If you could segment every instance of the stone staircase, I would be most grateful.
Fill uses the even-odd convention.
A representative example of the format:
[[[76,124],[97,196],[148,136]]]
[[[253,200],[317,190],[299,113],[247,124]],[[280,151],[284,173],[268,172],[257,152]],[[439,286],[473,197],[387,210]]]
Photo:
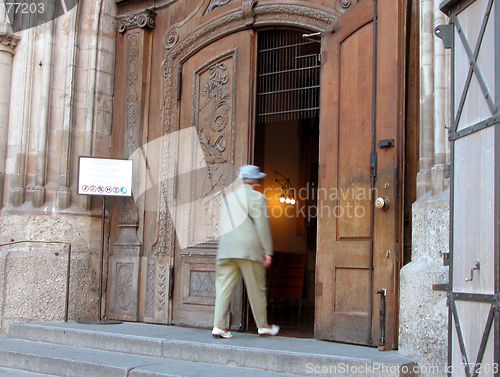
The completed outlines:
[[[209,330],[170,326],[133,323],[124,323],[111,325],[99,324],[84,324],[72,322],[38,322],[9,325],[6,335],[0,336],[0,376],[34,377],[39,376],[126,377],[180,376],[184,377],[205,376],[232,376],[245,377],[258,376],[281,377],[302,375],[311,376],[417,376],[412,372],[416,364],[412,360],[399,356],[396,350],[381,352],[373,348],[307,339],[279,337],[260,337],[254,334],[238,333],[231,339],[213,339]]]

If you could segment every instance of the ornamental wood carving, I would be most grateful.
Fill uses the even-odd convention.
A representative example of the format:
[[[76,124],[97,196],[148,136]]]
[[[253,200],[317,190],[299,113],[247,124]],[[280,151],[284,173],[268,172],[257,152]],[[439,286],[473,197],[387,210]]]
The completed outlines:
[[[154,301],[155,285],[155,261],[148,261],[147,270],[147,277],[146,300],[145,311],[147,317],[153,317],[154,313],[153,312]]]
[[[226,133],[230,114],[232,107],[231,100],[232,94],[228,87],[229,81],[226,62],[221,62],[215,64],[208,69],[208,77],[202,78],[201,89],[200,102],[197,109],[197,129],[200,142],[208,169],[208,172],[203,184],[201,196],[203,198],[225,187],[224,172],[221,165],[228,162],[228,157],[226,153],[227,137]]]
[[[215,298],[215,271],[201,271],[191,270],[190,274],[189,297],[206,297]]]
[[[155,20],[157,13],[151,9],[145,9],[145,10],[129,15],[121,17],[118,17],[119,22],[118,31],[121,33],[125,33],[128,29],[137,28],[146,28],[153,29],[155,25]]]
[[[167,302],[167,291],[168,287],[167,283],[168,271],[168,266],[162,264],[158,264],[156,270],[156,292],[155,307],[157,311],[165,311]]]
[[[115,304],[115,308],[123,312],[127,312],[130,306],[133,301],[133,277],[134,267],[133,263],[117,263],[116,266],[115,277],[116,285]]]
[[[206,172],[200,182],[199,174],[193,173],[193,180],[191,196],[192,206],[190,213],[190,240],[194,243],[214,242],[218,237],[218,210],[221,198],[221,191],[231,183],[235,176],[229,167],[234,165],[234,118],[236,75],[236,50],[232,50],[203,65],[195,71],[192,118],[193,118],[206,167]],[[199,162],[194,160],[195,165]]]
[[[210,3],[205,12],[204,15],[209,13],[213,11],[215,9],[222,6],[227,4],[231,2],[233,0],[211,0]]]
[[[128,92],[126,109],[127,113],[126,115],[127,125],[127,139],[126,143],[127,149],[127,158],[135,151],[137,140],[136,135],[138,132],[138,117],[140,113],[140,103],[137,93],[137,89],[139,85],[139,81],[138,68],[140,64],[138,60],[139,54],[139,33],[134,33],[127,36],[127,68],[128,66],[127,80]]]

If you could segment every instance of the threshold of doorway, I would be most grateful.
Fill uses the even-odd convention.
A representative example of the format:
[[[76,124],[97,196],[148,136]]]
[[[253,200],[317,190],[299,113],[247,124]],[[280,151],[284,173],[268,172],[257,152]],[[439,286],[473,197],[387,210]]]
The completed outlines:
[[[209,364],[226,365],[299,375],[325,375],[325,369],[339,371],[341,367],[346,372],[350,370],[357,373],[338,373],[334,375],[378,376],[412,376],[417,364],[413,360],[399,355],[397,351],[380,352],[376,348],[301,338],[279,337],[260,337],[256,334],[235,332],[233,339],[213,339],[210,329],[204,329],[175,326],[125,322],[111,326],[104,326],[71,322],[30,322],[10,324],[7,330],[6,337],[11,339],[63,346],[155,357],[161,359],[170,359]]]

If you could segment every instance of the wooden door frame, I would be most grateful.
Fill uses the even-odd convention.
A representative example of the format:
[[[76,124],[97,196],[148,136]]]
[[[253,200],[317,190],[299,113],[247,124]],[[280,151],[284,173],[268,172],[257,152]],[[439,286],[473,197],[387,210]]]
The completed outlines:
[[[332,40],[339,44],[365,25],[371,24],[373,28],[374,73],[373,101],[372,128],[376,123],[377,137],[372,132],[372,148],[370,161],[372,180],[371,189],[391,199],[391,210],[385,213],[373,208],[373,199],[371,204],[370,251],[369,266],[361,263],[358,268],[368,268],[370,275],[370,283],[368,319],[369,334],[367,344],[376,345],[384,349],[397,349],[399,325],[399,273],[402,263],[404,232],[404,209],[403,200],[404,184],[405,122],[406,64],[406,20],[407,2],[398,0],[390,4],[383,0],[362,2],[354,6],[358,9],[348,17],[341,18],[331,26]],[[377,293],[387,286],[386,321],[381,321],[380,334],[374,321],[379,315],[379,301]],[[386,265],[389,260],[391,265],[388,271],[390,279],[379,274],[373,277],[371,271]],[[395,138],[395,148],[392,154],[378,142]],[[340,57],[340,51],[331,44],[327,51],[331,53],[330,60],[335,63]],[[321,81],[330,83],[340,81],[339,72],[321,72],[331,76]],[[323,331],[325,338],[338,338],[344,330],[341,326],[337,335],[325,327]],[[326,313],[332,313],[330,306],[334,297],[330,297],[324,303]],[[329,181],[325,171],[320,172],[330,184],[337,188],[335,178]],[[386,217],[390,215],[390,231],[384,232]],[[325,295],[325,288],[317,284],[317,296]],[[324,149],[335,148],[336,142],[332,140]],[[325,122],[336,123],[340,120],[334,117]],[[339,101],[334,91],[332,102]],[[394,17],[393,25],[388,21],[388,17]],[[380,237],[385,235],[385,240],[381,244]],[[378,36],[391,36],[383,40]],[[378,242],[373,251],[374,239]],[[338,136],[327,134],[333,139]],[[388,60],[389,64],[384,64],[384,59]],[[379,8],[391,5],[391,8]],[[389,123],[384,126],[384,121]]]
[[[339,5],[330,11],[315,6],[288,2],[256,4],[255,0],[241,1],[241,5],[229,7],[227,12],[220,11],[213,15],[202,15],[199,11],[200,7],[183,21],[167,30],[164,35],[165,58],[162,64],[163,76],[162,112],[163,134],[166,135],[179,130],[179,104],[177,100],[180,88],[180,69],[183,63],[199,50],[226,35],[245,29],[278,26],[305,29],[320,33],[328,32],[333,22],[348,10]],[[169,260],[170,268],[174,266],[175,234],[174,223],[169,214],[165,198],[170,196],[174,193],[173,180],[165,179],[173,174],[164,163],[162,168],[160,193],[162,198],[159,204],[159,252]],[[172,300],[169,296],[167,322],[172,324]],[[163,158],[168,158],[171,146],[164,144],[162,154]],[[398,231],[398,237],[401,251],[403,237],[403,226]],[[404,132],[400,129],[399,141],[404,140]],[[399,79],[404,80],[404,68],[397,74],[402,75]],[[400,208],[401,221],[402,225],[404,210]],[[253,147],[253,133],[248,144]],[[249,147],[249,161],[252,161],[252,152]],[[403,167],[402,161],[398,161],[399,168]],[[397,30],[405,30],[399,24]],[[397,154],[402,158],[403,150]],[[401,177],[404,177],[404,172],[400,171]],[[401,56],[403,63],[406,56]],[[402,187],[403,179],[399,179]],[[204,0],[207,5],[210,0]],[[399,285],[395,288],[399,292]],[[402,118],[405,112],[401,111]]]
[[[180,72],[183,63],[198,51],[224,36],[244,29],[271,26],[285,26],[306,29],[316,32],[322,32],[346,10],[339,5],[333,12],[328,12],[323,8],[301,5],[284,1],[280,4],[256,4],[256,0],[242,1],[240,6],[231,6],[227,12],[213,12],[214,14],[203,15],[200,10],[206,8],[200,6],[183,21],[167,30],[164,35],[165,58],[162,64],[163,76],[163,99],[162,104],[163,120],[163,132],[164,136],[179,130],[179,118]],[[166,198],[172,198],[175,190],[173,180],[167,178],[175,175],[166,164],[162,164],[159,211],[159,253],[165,256],[170,265],[168,281],[173,281],[173,271],[176,240],[174,222],[168,210]],[[174,286],[170,286],[168,304],[167,323],[172,323],[173,307],[172,295]],[[163,147],[162,158],[168,160],[173,147],[166,142]],[[253,157],[253,131],[249,137],[249,162]],[[210,0],[205,0],[203,4],[208,5]]]

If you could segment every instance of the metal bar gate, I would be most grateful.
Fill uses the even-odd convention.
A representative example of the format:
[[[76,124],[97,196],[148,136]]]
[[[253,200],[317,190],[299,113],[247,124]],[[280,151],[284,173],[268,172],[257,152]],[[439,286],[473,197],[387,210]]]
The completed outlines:
[[[448,356],[448,375],[473,377],[479,375],[500,376],[500,170],[500,0],[446,0],[441,5],[441,10],[450,17],[450,24],[438,26],[434,32],[443,40],[445,47],[452,49],[451,80],[451,115],[452,123],[449,130],[449,139],[451,143],[450,242],[450,264],[449,283],[445,288],[448,293],[449,317]]]

